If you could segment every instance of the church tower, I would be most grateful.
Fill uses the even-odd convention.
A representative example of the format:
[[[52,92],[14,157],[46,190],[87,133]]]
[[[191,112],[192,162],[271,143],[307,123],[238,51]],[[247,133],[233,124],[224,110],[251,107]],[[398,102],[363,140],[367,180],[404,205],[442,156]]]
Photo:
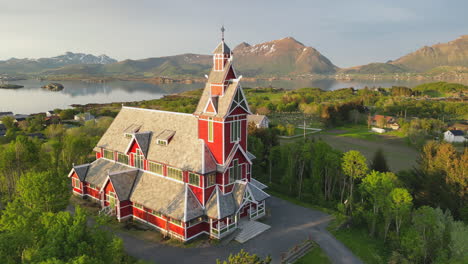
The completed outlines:
[[[213,156],[218,166],[224,170],[217,177],[217,183],[223,186],[224,191],[230,191],[231,187],[235,180],[246,179],[250,179],[251,161],[247,154],[247,115],[251,113],[240,83],[241,76],[237,76],[232,64],[233,60],[233,53],[224,41],[224,26],[221,29],[222,36],[221,41],[213,52],[213,65],[201,98],[194,114],[198,117],[199,138],[203,140]]]

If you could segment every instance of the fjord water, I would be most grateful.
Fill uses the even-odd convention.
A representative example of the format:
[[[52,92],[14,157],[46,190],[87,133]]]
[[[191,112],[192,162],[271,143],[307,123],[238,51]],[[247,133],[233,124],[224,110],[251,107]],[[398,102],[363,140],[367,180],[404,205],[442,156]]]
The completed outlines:
[[[144,82],[128,81],[116,81],[101,83],[94,83],[79,81],[57,81],[64,85],[65,89],[58,92],[47,91],[40,87],[51,81],[27,80],[20,81],[10,82],[14,84],[24,85],[24,88],[12,90],[6,89],[0,89],[0,112],[7,111],[11,111],[17,114],[28,114],[48,111],[57,108],[68,108],[73,104],[124,102],[158,99],[166,94],[170,94],[197,89],[204,87],[204,83],[182,84],[184,83],[158,84],[153,84]],[[333,90],[341,88],[352,87],[359,89],[366,86],[371,87],[390,87],[393,85],[398,85],[411,87],[424,82],[403,80],[397,81],[340,81],[329,79],[324,80],[279,80],[269,81],[261,80],[254,82],[243,82],[242,87],[273,87],[289,89],[294,89],[306,87],[315,87],[327,90]]]

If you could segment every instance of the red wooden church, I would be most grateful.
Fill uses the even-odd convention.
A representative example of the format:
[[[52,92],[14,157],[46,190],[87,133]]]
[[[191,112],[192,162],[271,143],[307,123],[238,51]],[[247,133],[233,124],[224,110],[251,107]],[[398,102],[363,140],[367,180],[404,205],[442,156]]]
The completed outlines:
[[[239,82],[241,77],[237,76],[232,64],[234,56],[223,39],[213,52],[213,67],[196,110],[193,114],[189,114],[129,107],[124,106],[95,148],[96,160],[91,163],[73,167],[69,175],[72,181],[73,191],[77,195],[94,199],[102,205],[102,211],[116,216],[119,221],[132,218],[152,226],[170,236],[186,241],[205,233],[219,239],[236,229],[240,218],[256,219],[265,215],[265,200],[270,196],[262,190],[267,187],[252,177],[252,161],[255,157],[247,151],[247,117],[250,113],[249,107]]]

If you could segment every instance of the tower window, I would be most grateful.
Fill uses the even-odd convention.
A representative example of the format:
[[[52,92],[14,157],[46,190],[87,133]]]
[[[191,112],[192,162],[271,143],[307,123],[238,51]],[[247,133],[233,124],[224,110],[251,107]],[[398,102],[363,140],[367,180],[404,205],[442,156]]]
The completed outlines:
[[[235,120],[231,122],[231,142],[234,142],[240,140],[241,134],[241,121],[240,119],[239,121],[237,116]]]
[[[208,125],[208,140],[209,142],[213,142],[214,138],[214,126],[212,118],[209,118]]]

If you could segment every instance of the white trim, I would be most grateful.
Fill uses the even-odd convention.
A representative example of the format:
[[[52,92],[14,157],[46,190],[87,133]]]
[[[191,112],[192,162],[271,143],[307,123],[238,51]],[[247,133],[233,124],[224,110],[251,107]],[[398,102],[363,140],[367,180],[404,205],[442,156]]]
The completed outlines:
[[[102,201],[99,199],[94,197],[94,196],[87,194],[83,195],[86,196],[87,196],[98,201]]]
[[[187,208],[188,194],[188,190],[186,189],[190,189],[187,184],[185,184],[185,188],[184,201],[185,206],[184,207],[184,215],[182,220],[185,222],[187,222],[186,215],[187,217]]]
[[[194,238],[203,234],[207,234],[209,237],[210,235],[211,234],[205,231],[201,231],[203,232],[200,232],[193,236],[189,238],[185,238],[187,239],[184,241],[188,241]]]
[[[201,148],[202,164],[202,174],[205,174],[205,141],[201,139],[198,140],[201,141]]]
[[[76,194],[83,197],[84,196],[86,195],[78,192],[77,192],[73,189],[72,191]]]
[[[207,112],[207,109],[210,104],[211,104],[214,110],[215,115],[216,114],[218,113],[217,110],[214,105],[212,101],[212,97],[210,95],[210,98],[207,103],[203,111],[205,113],[209,113],[211,112]]]
[[[220,195],[218,191],[218,188],[216,188],[217,194],[217,198],[216,196],[217,200],[217,209],[218,209],[217,211],[218,219],[220,219],[220,203],[219,198],[220,200]]]
[[[129,214],[129,215],[122,217],[118,217],[118,219],[117,217],[118,221],[120,221],[127,218],[132,217],[133,217],[133,214]]]

